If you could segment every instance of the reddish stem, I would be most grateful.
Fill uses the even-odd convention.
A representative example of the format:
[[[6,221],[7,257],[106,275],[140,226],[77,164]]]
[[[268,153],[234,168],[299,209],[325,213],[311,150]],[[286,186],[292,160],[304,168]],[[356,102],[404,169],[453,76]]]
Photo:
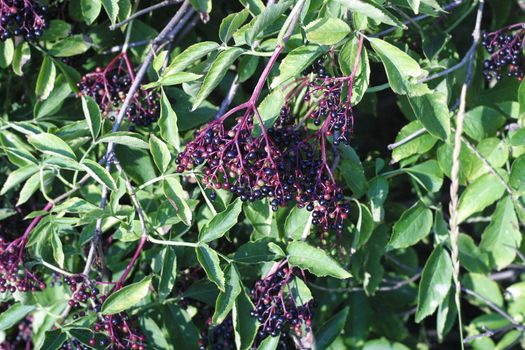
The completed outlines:
[[[127,266],[124,272],[119,279],[116,284],[113,291],[115,291],[121,288],[123,283],[126,279],[138,258],[139,258],[141,252],[148,237],[143,235],[140,240],[139,244],[131,260]]]

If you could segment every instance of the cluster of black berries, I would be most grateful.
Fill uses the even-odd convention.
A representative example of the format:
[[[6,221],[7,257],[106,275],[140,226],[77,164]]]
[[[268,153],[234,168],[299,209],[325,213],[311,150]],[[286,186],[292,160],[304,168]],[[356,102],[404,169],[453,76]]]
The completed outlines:
[[[333,143],[337,145],[342,142],[345,144],[349,144],[353,127],[354,118],[349,98],[341,95],[348,82],[348,78],[344,77],[331,77],[326,68],[323,59],[318,59],[309,71],[309,76],[304,78],[300,86],[305,85],[306,92],[303,98],[307,106],[307,114],[308,118],[313,120],[314,125],[321,126],[321,132],[328,137],[333,136]]]
[[[208,349],[215,350],[236,350],[235,339],[235,334],[233,325],[233,321],[231,315],[230,315],[219,325],[212,327],[212,320],[210,316],[206,322],[205,329],[201,333],[201,338],[198,340],[199,350],[204,350]]]
[[[135,78],[134,71],[130,61],[125,52],[114,58],[105,68],[97,67],[94,72],[89,73],[83,76],[81,80],[77,85],[79,89],[79,94],[92,97],[100,107],[102,114],[114,120]],[[157,121],[160,114],[160,109],[159,94],[151,90],[139,90],[133,97],[126,111],[126,115],[129,121],[135,125],[140,126],[147,126]],[[130,126],[131,131],[134,126]]]
[[[244,115],[237,117],[233,127],[227,127],[225,123],[228,114],[210,123],[202,130],[195,132],[195,137],[178,156],[176,160],[178,173],[203,165],[204,176],[203,181],[209,188],[228,190],[240,197],[243,202],[268,198],[274,211],[294,200],[298,207],[313,211],[312,222],[325,230],[334,230],[341,233],[350,208],[335,180],[328,162],[325,141],[333,135],[334,144],[341,142],[348,143],[353,120],[350,105],[340,101],[341,93],[345,78],[330,78],[323,69],[322,78],[305,77],[292,92],[298,93],[306,88],[305,100],[315,106],[304,119],[314,118],[316,125],[321,127],[314,132],[307,128],[306,124],[292,114],[290,104],[286,104],[273,126],[267,130],[263,126],[259,136],[254,131],[254,118],[258,118],[258,111],[247,109]],[[212,190],[211,199],[217,195]]]
[[[255,344],[258,344],[269,335],[273,337],[280,335],[284,346],[287,337],[289,333],[299,337],[303,336],[303,329],[308,330],[311,328],[313,300],[298,304],[296,299],[292,292],[293,288],[290,284],[294,278],[304,278],[304,274],[299,269],[291,267],[285,262],[281,262],[277,270],[265,278],[257,281],[254,287],[250,292],[255,307],[251,314],[252,316],[257,318],[260,323],[259,331],[256,340]]]
[[[28,315],[18,323],[17,327],[7,332],[3,341],[0,342],[0,350],[8,350],[27,349],[31,348],[33,315]],[[2,302],[0,305],[0,314],[7,310],[11,305],[10,303],[6,302]]]
[[[25,237],[20,237],[11,242],[6,242],[3,237],[0,236],[0,293],[20,291],[21,292],[44,290],[46,288],[46,284],[24,266],[23,257],[25,246],[27,242]]]
[[[106,336],[98,341],[94,338],[89,340],[89,346],[99,346],[104,347],[109,346],[109,349],[119,349],[144,350],[144,336],[139,334],[137,328],[133,326],[129,317],[124,312],[119,314],[99,316],[99,320],[92,328],[94,333],[104,332]],[[86,316],[87,312],[93,311],[96,313],[100,313],[103,302],[107,299],[107,295],[102,295],[97,287],[97,282],[94,282],[82,276],[76,276],[72,277],[64,277],[64,282],[73,294],[68,303],[75,312],[72,317],[75,321],[80,318]]]
[[[482,38],[482,45],[491,56],[483,61],[483,74],[487,80],[496,79],[501,81],[503,70],[507,67],[507,75],[510,77],[515,77],[519,80],[523,80],[523,48],[525,37],[525,24],[520,23],[491,33],[483,33]]]
[[[48,27],[48,23],[45,18],[45,15],[47,11],[47,6],[41,5],[34,1],[28,0],[0,0],[0,41],[4,41],[9,38],[15,36],[21,36],[28,41],[32,41],[41,37],[44,29]]]

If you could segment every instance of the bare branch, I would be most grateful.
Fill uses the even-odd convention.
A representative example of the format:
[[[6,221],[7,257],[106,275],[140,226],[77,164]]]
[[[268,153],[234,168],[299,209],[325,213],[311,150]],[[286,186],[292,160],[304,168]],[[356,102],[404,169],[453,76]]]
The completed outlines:
[[[138,11],[131,15],[129,17],[122,21],[118,23],[114,24],[110,26],[109,27],[110,30],[114,30],[121,27],[126,24],[135,19],[143,15],[158,9],[171,5],[181,2],[183,0],[166,0],[148,7]]]

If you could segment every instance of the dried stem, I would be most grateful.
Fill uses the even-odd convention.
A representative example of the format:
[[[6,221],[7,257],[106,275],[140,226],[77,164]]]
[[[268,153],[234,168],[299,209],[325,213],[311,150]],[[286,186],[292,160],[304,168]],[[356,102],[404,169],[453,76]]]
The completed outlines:
[[[461,341],[461,348],[464,348],[462,319],[461,314],[461,294],[460,271],[459,249],[458,245],[459,233],[458,208],[459,196],[459,173],[461,165],[460,156],[466,101],[469,80],[468,76],[461,89],[459,108],[456,120],[456,131],[454,139],[454,145],[452,157],[451,182],[450,189],[450,198],[449,211],[450,217],[449,221],[450,233],[451,258],[453,267],[453,277],[455,288],[455,301],[458,315],[459,329]],[[473,33],[473,46],[474,50],[480,38],[480,27],[483,10],[484,0],[480,0],[476,20],[476,24]]]

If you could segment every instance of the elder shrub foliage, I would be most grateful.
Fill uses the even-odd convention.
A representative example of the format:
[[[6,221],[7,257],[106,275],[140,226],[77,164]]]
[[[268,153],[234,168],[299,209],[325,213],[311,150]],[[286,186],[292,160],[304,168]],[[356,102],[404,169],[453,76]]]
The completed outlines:
[[[525,226],[525,95],[524,70],[525,4],[522,0],[168,0],[153,2],[129,0],[0,0],[0,349],[225,349],[342,349],[520,349],[525,347],[525,247],[521,235]]]

